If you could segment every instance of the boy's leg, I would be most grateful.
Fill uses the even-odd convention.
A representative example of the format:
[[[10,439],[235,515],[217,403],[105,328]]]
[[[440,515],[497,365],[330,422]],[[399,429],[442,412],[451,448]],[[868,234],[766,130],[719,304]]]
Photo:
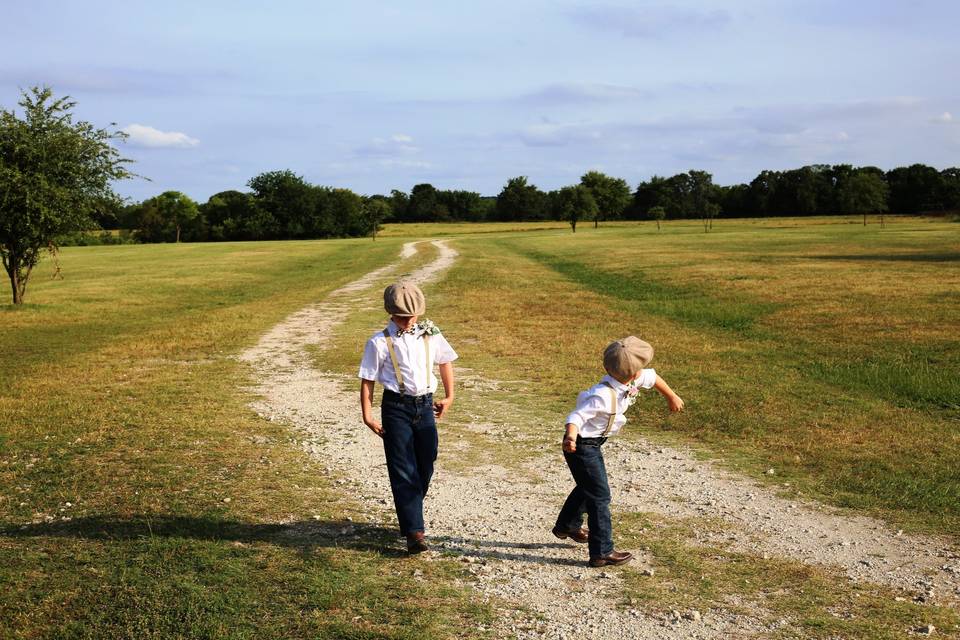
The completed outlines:
[[[433,409],[432,396],[427,396],[422,402],[417,404],[417,413],[414,424],[414,445],[421,491],[421,498],[425,497],[428,491],[438,453],[438,437]]]
[[[566,499],[560,511],[555,524],[555,528],[564,531],[576,530],[582,527],[583,521],[583,516],[586,512],[586,495],[577,484]],[[573,464],[580,464],[577,462],[571,462],[569,457],[576,454],[565,453],[565,458],[576,483],[576,475],[573,471]]]
[[[403,399],[389,399],[385,397],[382,404],[383,443],[394,502],[401,533],[405,535],[424,531],[422,508],[423,495],[422,482],[419,473],[414,439],[413,408]]]
[[[589,535],[588,546],[591,558],[607,555],[613,551],[612,528],[609,506],[610,502],[610,494],[602,452],[599,446],[580,442],[575,453],[565,455],[578,486],[586,498],[586,510],[588,518]]]

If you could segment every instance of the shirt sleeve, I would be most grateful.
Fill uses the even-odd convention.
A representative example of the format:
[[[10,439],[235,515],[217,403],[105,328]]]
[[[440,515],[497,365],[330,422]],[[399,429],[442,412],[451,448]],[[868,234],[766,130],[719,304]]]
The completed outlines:
[[[647,369],[643,369],[637,381],[637,386],[646,389],[651,389],[655,385],[657,377],[656,371],[652,367]]]
[[[451,362],[457,359],[458,355],[449,344],[442,333],[431,336],[430,340],[435,343],[435,362],[438,364],[443,364]]]
[[[358,374],[359,378],[375,381],[378,380],[379,375],[382,364],[382,360],[375,340],[371,338],[366,343]]]
[[[588,421],[601,413],[609,414],[608,400],[597,394],[592,394],[578,403],[576,409],[567,416],[566,420],[566,424],[574,424],[579,430]]]

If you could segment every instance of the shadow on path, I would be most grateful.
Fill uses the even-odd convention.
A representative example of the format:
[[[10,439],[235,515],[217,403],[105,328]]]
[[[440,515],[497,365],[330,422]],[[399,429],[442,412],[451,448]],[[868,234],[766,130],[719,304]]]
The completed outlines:
[[[253,523],[209,517],[159,515],[128,518],[104,516],[81,517],[67,522],[37,523],[21,525],[0,521],[0,538],[70,538],[95,541],[118,541],[157,538],[178,538],[221,542],[266,543],[307,551],[313,548],[336,548],[372,552],[391,557],[406,556],[404,544],[396,529],[373,524],[357,523],[341,520],[312,520],[287,523]],[[428,536],[431,548],[441,553],[457,556],[545,564],[577,566],[584,564],[585,553],[578,559],[557,558],[530,552],[539,549],[574,549],[578,545],[557,542],[529,543],[477,539],[459,536]]]

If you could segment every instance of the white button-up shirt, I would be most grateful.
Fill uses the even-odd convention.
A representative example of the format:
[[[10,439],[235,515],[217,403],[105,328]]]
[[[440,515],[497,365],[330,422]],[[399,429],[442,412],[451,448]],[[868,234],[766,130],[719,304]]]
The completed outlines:
[[[614,436],[626,422],[625,412],[635,401],[638,388],[649,389],[655,385],[657,376],[655,369],[642,369],[640,376],[630,384],[622,384],[609,375],[603,377],[599,383],[584,391],[578,395],[576,407],[566,418],[566,424],[576,425],[580,436],[587,438],[601,437],[606,429],[610,414],[616,411],[614,422],[608,436]],[[613,387],[616,394],[616,408],[612,404],[610,389],[606,383]]]
[[[426,354],[421,333],[396,335],[398,328],[391,319],[386,328],[392,338],[404,386],[404,393],[408,395],[421,395],[435,392],[439,380],[434,373],[426,371]],[[395,392],[400,392],[385,336],[381,330],[372,336],[366,343],[358,375],[362,379],[374,381]],[[454,361],[459,357],[441,333],[430,336],[428,342],[431,363],[440,365]]]

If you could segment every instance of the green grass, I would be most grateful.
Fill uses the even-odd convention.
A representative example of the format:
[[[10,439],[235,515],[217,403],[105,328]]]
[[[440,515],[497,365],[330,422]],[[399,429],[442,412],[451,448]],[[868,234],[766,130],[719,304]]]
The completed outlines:
[[[233,357],[274,323],[340,285],[396,258],[399,241],[354,241],[131,246],[64,249],[61,258],[65,279],[50,280],[48,263],[40,266],[28,288],[28,307],[0,307],[0,368],[5,372],[0,421],[0,636],[77,638],[264,637],[409,638],[459,636],[490,618],[487,608],[474,603],[459,582],[467,577],[453,562],[421,563],[403,557],[392,531],[359,525],[346,536],[340,532],[363,519],[359,509],[333,488],[322,467],[305,456],[286,428],[260,419],[248,407],[249,371]]]
[[[952,533],[960,526],[960,479],[954,463],[960,453],[960,347],[956,330],[960,325],[960,263],[956,259],[960,238],[956,225],[936,221],[899,218],[882,229],[837,219],[722,221],[707,235],[697,223],[668,223],[659,234],[651,224],[620,224],[577,232],[543,231],[507,236],[464,236],[456,241],[463,257],[432,295],[433,314],[460,348],[463,363],[491,378],[505,380],[514,403],[535,405],[556,434],[575,394],[601,376],[600,352],[610,340],[633,332],[650,341],[658,351],[653,364],[688,403],[684,415],[668,416],[656,395],[644,398],[630,420],[626,436],[637,432],[660,439],[694,444],[744,473],[768,481],[762,472],[775,466],[777,482],[789,481],[795,490],[838,505],[865,510],[913,530]]]

